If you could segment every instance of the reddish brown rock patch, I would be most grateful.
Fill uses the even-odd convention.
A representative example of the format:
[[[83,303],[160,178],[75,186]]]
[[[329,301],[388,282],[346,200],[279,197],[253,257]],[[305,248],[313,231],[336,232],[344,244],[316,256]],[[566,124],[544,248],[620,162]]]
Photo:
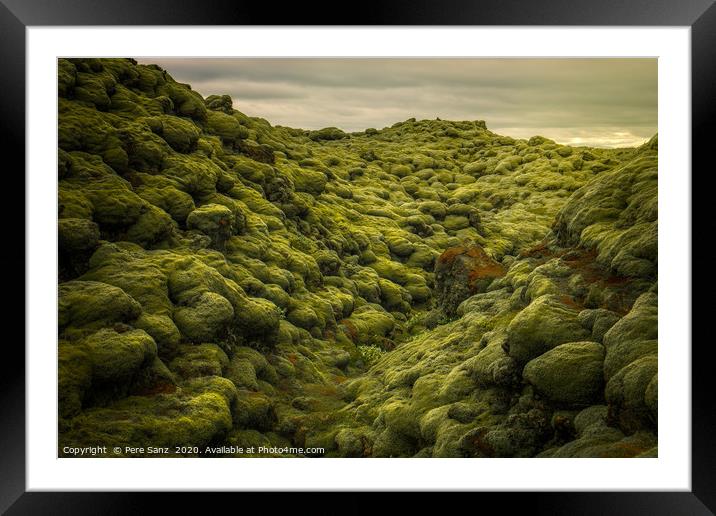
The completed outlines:
[[[471,296],[484,291],[494,279],[503,276],[506,272],[506,268],[501,264],[493,259],[478,245],[468,247],[460,246],[446,249],[438,259],[435,266],[437,299],[442,309],[448,316],[452,316],[460,303]]]

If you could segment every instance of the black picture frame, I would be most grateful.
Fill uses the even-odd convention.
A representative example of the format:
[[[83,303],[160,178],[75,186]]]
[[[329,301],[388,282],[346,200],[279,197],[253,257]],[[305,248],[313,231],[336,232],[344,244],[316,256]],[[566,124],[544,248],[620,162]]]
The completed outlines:
[[[5,192],[13,191],[4,204],[11,216],[4,225],[5,238],[16,250],[1,255],[6,291],[14,296],[5,300],[6,328],[16,327],[25,313],[25,285],[26,277],[24,242],[25,185],[24,172],[25,124],[25,50],[25,31],[28,26],[101,25],[398,25],[687,26],[691,28],[692,117],[692,168],[703,169],[701,177],[685,170],[692,178],[692,191],[697,195],[708,195],[707,177],[713,173],[705,167],[711,152],[716,98],[716,7],[713,0],[528,0],[387,1],[361,4],[352,10],[328,1],[272,4],[239,0],[200,1],[150,0],[0,0],[0,148],[3,155]],[[709,381],[713,375],[710,339],[697,340],[694,332],[692,354],[692,492],[480,494],[481,498],[497,501],[502,513],[526,503],[531,513],[558,514],[712,514],[716,509],[716,445],[711,437],[716,405]],[[25,492],[25,355],[18,338],[4,338],[0,380],[2,419],[0,426],[0,510],[12,514],[112,514],[143,512],[151,495],[146,493],[53,493]],[[714,224],[709,202],[692,199],[692,234],[710,235]],[[697,303],[692,295],[693,331],[705,325],[710,302]],[[364,512],[375,506],[371,500],[353,494],[354,500],[333,509]],[[189,510],[185,495],[161,495],[163,510],[168,511],[176,503]],[[692,256],[691,269],[705,271],[707,258]],[[702,274],[698,286],[705,292],[711,285],[713,275]],[[253,495],[241,494],[244,509],[263,500],[251,500]],[[294,496],[291,505],[306,503]],[[338,16],[340,7],[349,16]],[[212,503],[223,503],[214,494]],[[686,346],[690,343],[664,343]],[[418,495],[412,500],[422,503]]]

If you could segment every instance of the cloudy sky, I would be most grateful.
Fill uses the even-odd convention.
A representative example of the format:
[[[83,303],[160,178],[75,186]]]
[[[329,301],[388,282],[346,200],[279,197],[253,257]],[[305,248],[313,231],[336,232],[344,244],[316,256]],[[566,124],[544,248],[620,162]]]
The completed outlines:
[[[202,95],[230,94],[235,108],[251,116],[263,117],[273,124],[308,129],[336,126],[350,132],[363,130],[369,127],[381,128],[412,117],[419,119],[485,120],[489,130],[522,139],[539,134],[567,144],[613,147],[638,145],[657,132],[657,60],[653,59],[397,59],[236,58],[144,58],[137,61],[162,65],[177,81],[188,83]]]

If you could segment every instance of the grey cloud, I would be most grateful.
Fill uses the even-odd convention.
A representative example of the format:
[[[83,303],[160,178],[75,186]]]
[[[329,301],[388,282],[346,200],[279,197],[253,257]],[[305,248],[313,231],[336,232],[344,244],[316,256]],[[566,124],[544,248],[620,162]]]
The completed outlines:
[[[141,58],[139,62],[159,64],[180,82],[186,82],[203,95],[226,94],[233,96],[236,108],[248,115],[262,117],[274,124],[311,129],[334,125],[349,131],[358,131],[370,127],[384,127],[411,117],[463,120],[484,119],[492,131],[519,137],[541,134],[561,142],[609,146],[639,144],[657,131],[657,65],[655,59],[392,59],[244,58]]]

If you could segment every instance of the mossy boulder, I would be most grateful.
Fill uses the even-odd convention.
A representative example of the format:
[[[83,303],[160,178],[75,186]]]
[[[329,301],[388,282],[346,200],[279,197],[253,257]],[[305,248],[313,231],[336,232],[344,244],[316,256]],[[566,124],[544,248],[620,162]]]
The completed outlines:
[[[153,256],[148,256],[143,253],[138,255],[136,251],[139,246],[126,242],[120,243],[102,243],[92,255],[89,261],[89,270],[78,279],[104,283],[120,288],[141,304],[142,309],[150,313],[160,313],[169,314],[173,306],[169,296],[167,276],[167,271],[162,268],[162,258],[173,265],[173,254],[160,252]]]
[[[158,351],[158,355],[163,359],[170,359],[176,354],[181,338],[181,334],[174,322],[168,315],[158,314],[153,314],[144,312],[132,323],[135,328],[141,329],[148,333],[154,340],[157,345]]]
[[[98,109],[103,111],[108,109],[111,103],[109,93],[113,92],[115,84],[114,80],[111,75],[103,74],[102,75],[82,72],[77,72],[75,78],[73,92],[74,99],[81,102],[92,105]]]
[[[187,117],[199,122],[203,122],[207,120],[207,110],[202,97],[199,93],[192,91],[189,85],[178,83],[171,79],[164,82],[156,91],[170,99],[175,113],[180,116]]]
[[[236,356],[231,359],[227,372],[225,376],[231,380],[238,389],[246,389],[254,391],[259,391],[256,370],[251,361],[240,356]]]
[[[306,168],[292,172],[293,183],[295,190],[301,192],[305,192],[316,196],[321,194],[325,189],[328,180],[326,174],[320,171]]]
[[[169,368],[184,379],[206,376],[222,376],[229,364],[229,360],[224,351],[219,348],[216,344],[206,343],[195,345],[183,345],[179,348],[178,355],[169,364]]]
[[[608,408],[603,405],[594,405],[581,411],[574,417],[575,439],[559,447],[549,449],[539,455],[539,457],[566,458],[583,458],[588,457],[597,458],[618,457],[623,458],[644,456],[655,448],[656,442],[655,436],[649,432],[638,432],[628,437],[617,428],[608,425]]]
[[[379,284],[381,291],[381,304],[387,311],[396,311],[406,313],[410,310],[410,304],[412,300],[412,297],[407,290],[388,280],[380,279]]]
[[[456,231],[470,227],[470,223],[468,218],[464,216],[458,215],[447,215],[444,220],[444,228],[449,231]]]
[[[270,430],[276,422],[277,418],[274,405],[268,396],[263,393],[240,390],[237,397],[237,410],[236,425],[245,428],[254,428],[263,431]]]
[[[604,336],[604,344],[607,352],[604,371],[607,381],[611,378],[621,369],[643,356],[657,353],[658,322],[657,317],[657,294],[647,293],[639,297],[632,307],[631,311],[612,326]]]
[[[315,258],[321,272],[325,276],[338,276],[341,265],[341,260],[335,252],[327,251],[323,251],[316,254]]]
[[[537,392],[556,404],[561,404],[571,406],[587,406],[599,401],[603,394],[604,381],[603,376],[603,365],[605,354],[604,346],[595,342],[576,342],[559,345],[527,363],[524,368],[522,375],[535,388]]]
[[[101,226],[106,226],[110,228],[127,227],[136,222],[148,207],[147,203],[133,192],[131,186],[124,180],[117,176],[104,176],[83,187],[83,193],[92,205],[92,219]]]
[[[514,317],[507,328],[507,338],[505,344],[508,354],[520,363],[525,363],[543,354],[561,344],[573,342],[577,339],[588,339],[592,334],[579,323],[578,316],[579,312],[563,303],[559,296],[551,295],[545,295],[536,299],[528,306]]]
[[[658,358],[654,353],[639,358],[623,368],[612,377],[608,381],[605,393],[609,409],[609,418],[621,428],[626,434],[631,434],[640,429],[649,428],[657,422],[656,384],[658,371]]]
[[[205,292],[187,306],[180,306],[175,309],[173,316],[174,321],[183,337],[192,342],[212,342],[224,336],[234,316],[234,311],[230,302],[220,295],[214,292]]]
[[[153,339],[144,330],[133,330],[118,332],[113,329],[102,329],[89,336],[83,341],[92,367],[92,374],[93,382],[104,382],[119,383],[128,382],[141,367],[149,365],[157,355],[157,348]]]
[[[310,132],[308,137],[315,141],[328,140],[338,140],[350,137],[343,131],[335,127],[327,127],[322,129]]]
[[[248,137],[249,133],[247,128],[242,125],[236,117],[219,111],[209,111],[207,117],[207,127],[210,132],[220,137],[225,144],[232,145],[243,139]]]
[[[85,346],[79,346],[74,342],[60,340],[58,344],[58,406],[60,418],[68,418],[79,414],[83,407],[83,400],[86,392],[90,389],[92,381],[92,366]]]
[[[59,303],[58,322],[60,329],[68,327],[99,327],[118,322],[126,322],[136,319],[142,312],[141,305],[134,299],[120,288],[107,284],[95,281],[84,281],[74,280],[59,285]]]
[[[174,228],[174,223],[170,215],[161,209],[152,205],[140,215],[136,222],[129,227],[123,235],[124,239],[137,243],[146,248],[150,248],[155,244],[169,238]]]
[[[288,312],[286,316],[287,320],[296,326],[304,329],[309,330],[319,323],[319,319],[314,310],[307,306],[299,306]]]
[[[395,320],[390,314],[384,311],[376,309],[370,305],[366,305],[353,312],[350,318],[340,321],[340,323],[346,334],[356,345],[367,346],[374,345],[383,349],[390,345],[390,338],[396,325]]]
[[[134,446],[142,442],[151,442],[153,446],[164,446],[172,448],[177,445],[202,447],[227,435],[233,424],[232,406],[237,398],[236,389],[229,380],[218,377],[201,377],[181,384],[176,393],[151,396],[131,396],[109,406],[89,409],[73,420],[73,428],[60,436],[60,450],[65,446],[80,446],[88,440],[104,443],[109,446]]]
[[[221,111],[227,114],[232,114],[233,110],[233,102],[231,96],[227,95],[211,95],[205,99],[206,107],[211,110],[217,111]]]
[[[189,153],[196,149],[198,140],[201,134],[201,130],[192,121],[173,116],[162,115],[160,116],[148,118],[144,120],[153,132],[164,139],[175,151],[183,153]]]
[[[66,218],[58,220],[58,248],[59,278],[64,279],[76,278],[87,270],[89,257],[99,243],[100,233],[98,225],[90,220],[74,218]]]
[[[58,59],[58,95],[61,97],[68,97],[73,90],[76,82],[77,74],[77,70],[73,63],[65,59]]]
[[[187,228],[196,230],[208,236],[215,247],[222,248],[234,232],[235,217],[232,211],[225,206],[218,204],[208,204],[193,210],[186,218]]]
[[[485,174],[487,169],[487,161],[477,161],[466,164],[463,169],[464,173],[473,176],[480,176]]]
[[[274,304],[267,300],[255,298],[245,298],[236,309],[234,323],[234,327],[245,337],[248,342],[253,342],[258,343],[263,347],[271,348],[276,344],[276,340],[278,336],[281,312]]]
[[[169,214],[177,223],[184,224],[189,214],[196,209],[194,201],[191,195],[185,192],[179,190],[173,186],[165,186],[163,187],[141,187],[137,189],[137,193],[141,198]]]
[[[81,254],[94,249],[98,245],[100,234],[97,224],[88,219],[67,218],[63,218],[58,221],[58,245],[61,252]]]
[[[171,148],[167,142],[161,137],[151,132],[145,123],[131,123],[123,126],[116,132],[122,143],[122,148],[126,150],[128,166],[136,170],[144,172],[156,172],[163,166],[165,157],[166,158],[171,154]]]
[[[608,330],[616,324],[621,318],[619,314],[606,309],[590,309],[580,312],[579,319],[583,326],[587,329],[592,331],[592,338],[601,343]]]
[[[202,158],[195,153],[190,156],[179,154],[175,154],[167,157],[163,162],[164,169],[162,173],[168,179],[180,190],[189,194],[195,198],[201,198],[215,193],[217,188],[217,184],[223,173],[223,169],[213,161],[207,158]]]

